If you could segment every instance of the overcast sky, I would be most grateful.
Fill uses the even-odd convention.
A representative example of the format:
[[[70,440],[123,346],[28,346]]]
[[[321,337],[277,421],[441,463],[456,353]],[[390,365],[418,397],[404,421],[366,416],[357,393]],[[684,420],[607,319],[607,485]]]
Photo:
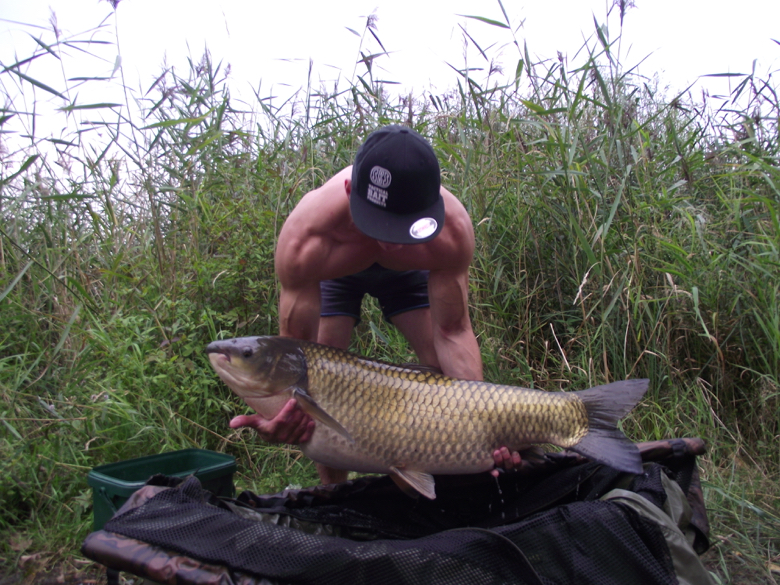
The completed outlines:
[[[467,0],[339,0],[331,2],[308,0],[268,1],[230,0],[121,0],[115,13],[108,2],[95,0],[0,0],[0,59],[5,66],[34,52],[36,45],[33,35],[52,43],[50,19],[52,13],[63,36],[90,30],[105,20],[105,27],[93,37],[117,42],[126,82],[131,88],[147,88],[162,71],[164,63],[185,69],[187,55],[198,61],[207,46],[215,60],[231,65],[231,93],[252,99],[249,89],[262,83],[261,96],[305,86],[310,58],[314,67],[314,84],[352,77],[361,39],[347,29],[362,33],[369,13],[377,16],[377,34],[390,55],[377,62],[383,69],[376,77],[401,83],[402,91],[420,94],[434,86],[440,91],[454,87],[457,74],[447,65],[464,66],[464,35],[461,26],[508,71],[513,71],[520,56],[509,32],[461,15],[476,15],[504,21],[499,2]],[[656,74],[672,92],[683,89],[703,74],[730,72],[749,73],[758,58],[757,72],[763,75],[780,67],[780,29],[780,1],[635,0],[624,21],[620,62],[629,66],[643,61],[638,71],[651,78]],[[594,18],[604,24],[611,0],[550,0],[543,2],[503,0],[520,45],[526,42],[533,56],[554,59],[559,50],[572,64],[577,51],[594,32]],[[102,61],[82,59],[71,49],[72,58],[62,63],[48,57],[48,70],[42,58],[25,72],[59,90],[65,85],[63,77],[110,75],[115,66],[116,47],[101,48]],[[707,80],[711,93],[728,92],[728,80]],[[608,26],[613,39],[621,32],[615,10]],[[98,101],[116,101],[116,84]],[[472,50],[468,65],[485,66]]]

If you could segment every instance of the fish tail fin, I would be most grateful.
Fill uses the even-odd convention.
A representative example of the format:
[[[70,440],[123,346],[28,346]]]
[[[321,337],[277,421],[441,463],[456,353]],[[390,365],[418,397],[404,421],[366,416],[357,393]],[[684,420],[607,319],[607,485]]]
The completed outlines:
[[[643,397],[649,385],[648,379],[636,379],[614,382],[575,393],[583,401],[588,417],[588,433],[570,449],[592,460],[608,465],[621,471],[638,474],[642,472],[642,460],[638,448],[617,427],[618,421],[629,413]]]

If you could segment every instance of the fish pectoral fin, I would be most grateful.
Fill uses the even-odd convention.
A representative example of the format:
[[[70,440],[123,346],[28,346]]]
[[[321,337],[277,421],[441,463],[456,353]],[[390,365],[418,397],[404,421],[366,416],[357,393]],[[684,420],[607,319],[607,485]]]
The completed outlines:
[[[403,492],[409,496],[416,497],[421,494],[427,498],[432,500],[436,499],[434,479],[432,475],[424,472],[405,469],[402,467],[390,466],[390,477]]]
[[[298,402],[304,412],[316,420],[330,427],[346,438],[350,443],[354,444],[354,440],[346,429],[335,419],[328,413],[318,405],[316,401],[303,389],[295,386],[292,390],[292,395]]]

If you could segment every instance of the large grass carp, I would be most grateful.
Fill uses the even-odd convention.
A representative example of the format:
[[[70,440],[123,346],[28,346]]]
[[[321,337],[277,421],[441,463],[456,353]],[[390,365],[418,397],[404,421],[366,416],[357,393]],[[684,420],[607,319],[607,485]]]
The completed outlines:
[[[212,342],[206,349],[211,363],[222,380],[254,410],[271,419],[291,396],[296,398],[301,408],[317,421],[312,439],[301,446],[305,456],[333,468],[369,473],[388,473],[401,488],[435,499],[433,474],[466,474],[486,471],[494,467],[493,451],[504,445],[514,452],[535,444],[551,444],[577,452],[590,459],[629,473],[641,473],[642,465],[638,449],[615,425],[640,401],[648,386],[648,380],[627,380],[575,392],[547,392],[485,382],[454,379],[440,374],[382,363],[335,348],[289,338],[277,337],[249,337]]]

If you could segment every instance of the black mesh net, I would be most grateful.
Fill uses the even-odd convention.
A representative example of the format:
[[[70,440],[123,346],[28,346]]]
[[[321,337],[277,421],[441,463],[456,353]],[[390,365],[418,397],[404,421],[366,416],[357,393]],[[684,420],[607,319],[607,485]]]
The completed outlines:
[[[636,491],[658,506],[666,498],[660,477],[670,469],[653,463],[646,466],[646,474],[633,478],[599,465],[590,463],[554,469],[532,479],[506,474],[497,481],[486,474],[461,478],[437,478],[437,500],[407,498],[386,478],[367,478],[335,486],[289,491],[269,497],[244,492],[235,503],[218,500],[205,491],[193,476],[174,489],[164,490],[143,505],[115,516],[103,529],[205,562],[229,567],[232,571],[264,577],[272,583],[432,583],[506,583],[549,584],[676,583],[671,558],[660,527],[618,503],[597,500],[616,486]]]

